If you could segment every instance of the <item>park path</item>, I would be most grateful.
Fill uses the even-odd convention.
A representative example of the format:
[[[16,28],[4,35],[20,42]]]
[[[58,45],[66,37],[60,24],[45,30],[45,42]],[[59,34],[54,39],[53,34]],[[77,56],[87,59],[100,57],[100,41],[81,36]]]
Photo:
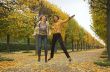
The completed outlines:
[[[42,60],[39,64],[39,62],[37,62],[37,56],[34,55],[34,50],[33,53],[24,53],[18,52],[11,54],[4,54],[1,56],[5,55],[3,56],[12,58],[16,59],[12,62],[13,63],[9,62],[12,63],[7,65],[9,66],[3,67],[0,66],[1,70],[0,68],[0,72],[110,72],[110,68],[108,67],[103,67],[95,65],[93,62],[99,59],[99,57],[104,50],[105,49],[96,49],[92,50],[85,51],[75,52],[70,52],[71,58],[72,56],[72,60],[71,64],[70,61],[69,63],[65,55],[63,54],[65,53],[61,53],[61,51],[55,54],[55,56],[52,60],[47,63],[44,62],[44,56],[42,53]],[[1,64],[0,65],[3,63],[1,61]]]

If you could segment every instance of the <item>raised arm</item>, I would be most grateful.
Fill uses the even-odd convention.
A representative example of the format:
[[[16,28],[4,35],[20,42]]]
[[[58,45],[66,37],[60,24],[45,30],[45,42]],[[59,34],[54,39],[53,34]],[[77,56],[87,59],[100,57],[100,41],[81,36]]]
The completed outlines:
[[[66,18],[68,19],[62,20],[62,23],[66,23],[67,22],[75,16],[76,15],[71,15],[73,16]]]

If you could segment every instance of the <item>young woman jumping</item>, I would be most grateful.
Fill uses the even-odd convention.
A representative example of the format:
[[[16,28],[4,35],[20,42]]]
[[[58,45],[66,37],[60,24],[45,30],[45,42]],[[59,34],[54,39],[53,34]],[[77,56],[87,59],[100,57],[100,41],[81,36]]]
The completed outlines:
[[[55,15],[56,16],[53,16],[54,23],[52,25],[53,34],[52,43],[51,51],[50,58],[47,60],[51,60],[54,56],[55,45],[57,41],[60,43],[61,47],[63,50],[66,56],[69,60],[70,62],[71,60],[71,58],[67,51],[66,47],[64,45],[63,40],[61,34],[61,28],[63,24],[64,24],[74,17],[76,15],[74,15],[70,17],[65,20],[60,20],[59,16]]]
[[[40,18],[40,20],[37,25],[34,31],[34,35],[33,33],[34,37],[36,34],[38,38],[37,37],[38,41],[38,49],[37,47],[38,51],[38,61],[39,63],[41,59],[40,58],[41,54],[42,42],[44,43],[45,57],[45,62],[47,62],[47,56],[48,52],[47,43],[47,36],[49,32],[49,24],[48,24],[46,16],[42,15]]]

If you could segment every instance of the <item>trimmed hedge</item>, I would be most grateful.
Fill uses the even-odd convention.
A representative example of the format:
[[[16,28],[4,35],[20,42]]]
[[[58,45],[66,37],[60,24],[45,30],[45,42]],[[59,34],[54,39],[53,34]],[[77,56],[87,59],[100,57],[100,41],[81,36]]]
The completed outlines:
[[[96,64],[102,66],[110,66],[110,61],[96,61],[98,62],[93,62]]]
[[[7,49],[7,44],[6,43],[0,43],[0,52],[14,52],[14,51],[23,51],[23,50],[35,50],[36,48],[35,48],[35,44],[33,44],[31,43],[30,45],[27,45],[27,44],[17,44],[17,43],[10,43]],[[61,49],[59,45],[56,44],[56,46],[58,49]],[[48,44],[48,47],[50,49],[50,44]],[[44,48],[41,48],[44,49]],[[42,46],[43,47],[43,46]],[[9,48],[9,49],[8,49]]]
[[[14,61],[14,59],[7,58],[5,57],[0,57],[0,61]]]
[[[5,43],[0,43],[0,50],[1,52],[5,52],[9,50],[10,51],[15,51],[26,50],[30,49],[28,50],[35,50],[35,45],[34,44],[30,44],[29,46],[26,44],[11,44],[9,45],[9,49],[7,49],[7,44]]]

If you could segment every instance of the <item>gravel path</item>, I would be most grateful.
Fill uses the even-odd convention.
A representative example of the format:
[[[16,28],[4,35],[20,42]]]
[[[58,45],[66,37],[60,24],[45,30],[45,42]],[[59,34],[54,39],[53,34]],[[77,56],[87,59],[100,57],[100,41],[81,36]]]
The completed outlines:
[[[7,62],[4,64],[11,63],[9,64],[6,66],[7,65],[2,65],[6,67],[4,67],[0,66],[0,72],[110,72],[110,68],[108,67],[109,68],[105,67],[102,67],[98,66],[93,63],[94,61],[98,60],[99,57],[104,49],[95,49],[93,50],[86,51],[76,52],[70,52],[71,58],[72,56],[72,60],[71,64],[70,61],[69,63],[65,55],[64,54],[64,53],[59,52],[55,54],[55,56],[52,60],[47,63],[44,62],[44,57],[42,53],[42,60],[39,64],[39,62],[37,62],[37,56],[34,55],[34,51],[33,53],[22,53],[20,52],[12,54],[4,54],[1,56],[5,55],[3,56],[13,58],[16,60],[12,62],[13,63],[9,62]],[[5,63],[0,62],[0,65]],[[11,65],[12,64],[14,65]]]

